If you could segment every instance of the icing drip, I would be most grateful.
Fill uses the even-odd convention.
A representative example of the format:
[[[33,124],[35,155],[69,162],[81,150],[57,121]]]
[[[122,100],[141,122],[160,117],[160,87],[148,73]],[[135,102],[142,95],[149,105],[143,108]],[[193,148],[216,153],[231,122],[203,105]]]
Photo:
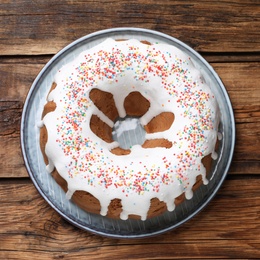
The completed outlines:
[[[205,155],[212,154],[212,159],[216,158],[214,150],[217,136],[218,120],[218,110],[215,98],[199,72],[193,65],[189,57],[175,47],[164,44],[145,45],[136,40],[116,42],[112,39],[108,39],[102,43],[83,52],[71,63],[60,69],[55,77],[56,87],[49,95],[48,99],[56,103],[55,111],[48,113],[43,119],[43,123],[46,127],[48,132],[48,140],[46,146],[46,154],[49,159],[48,172],[55,167],[60,174],[68,183],[67,197],[70,198],[75,190],[83,190],[89,192],[99,200],[101,205],[101,215],[106,215],[108,206],[111,200],[117,198],[121,200],[122,208],[121,219],[127,219],[129,214],[137,214],[145,221],[149,208],[151,199],[156,198],[165,202],[169,211],[175,210],[174,199],[184,192],[187,199],[192,198],[192,187],[196,181],[196,176],[202,175],[203,182],[207,185],[206,172],[201,160]],[[160,147],[145,149],[138,145],[132,146],[130,155],[120,156],[113,155],[110,150],[119,146],[119,142],[107,143],[95,135],[90,129],[90,121],[92,114],[96,115],[110,126],[114,128],[114,123],[96,107],[89,97],[89,93],[93,88],[112,93],[114,98],[118,114],[123,119],[126,115],[124,101],[128,94],[134,91],[139,91],[150,103],[150,109],[138,120],[143,127],[154,117],[165,111],[174,113],[175,121],[169,129],[160,133],[146,134],[145,139],[165,138],[173,144],[171,148]]]

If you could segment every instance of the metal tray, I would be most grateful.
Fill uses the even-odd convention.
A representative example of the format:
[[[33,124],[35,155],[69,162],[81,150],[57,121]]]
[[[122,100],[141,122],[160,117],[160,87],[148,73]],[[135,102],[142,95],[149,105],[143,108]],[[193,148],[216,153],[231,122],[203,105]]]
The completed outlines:
[[[81,229],[109,237],[118,238],[139,238],[157,235],[178,227],[190,219],[204,208],[212,199],[219,189],[225,178],[229,168],[233,155],[235,140],[235,128],[234,117],[231,103],[225,88],[217,74],[209,64],[194,50],[182,42],[172,37],[155,31],[138,28],[114,28],[93,33],[83,37],[75,41],[67,46],[59,52],[46,64],[33,83],[26,99],[22,115],[21,124],[21,146],[24,159],[27,170],[35,186],[44,199],[63,217],[68,221]],[[116,39],[129,39],[133,38],[153,42],[159,42],[174,45],[189,55],[195,64],[201,70],[206,81],[214,93],[218,101],[221,112],[221,119],[219,130],[223,136],[218,149],[218,158],[214,163],[211,174],[215,178],[211,178],[208,185],[202,185],[194,194],[192,200],[187,200],[176,208],[173,212],[167,212],[158,217],[146,220],[146,221],[130,219],[126,220],[116,220],[101,216],[88,213],[82,210],[71,201],[66,200],[65,194],[59,186],[47,172],[40,149],[39,140],[39,128],[37,125],[41,118],[43,107],[46,102],[46,97],[58,69],[75,58],[81,52],[103,41],[109,37]]]

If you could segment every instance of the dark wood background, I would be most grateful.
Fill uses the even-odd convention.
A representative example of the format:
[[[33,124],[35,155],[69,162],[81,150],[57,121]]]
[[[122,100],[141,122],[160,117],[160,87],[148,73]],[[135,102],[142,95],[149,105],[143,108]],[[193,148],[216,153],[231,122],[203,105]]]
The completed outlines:
[[[117,0],[58,1],[44,0],[1,0],[0,5],[0,259],[179,259],[260,259],[260,0],[174,1],[166,0]],[[98,30],[126,26],[153,29],[173,36],[183,41],[202,54],[218,73],[227,89],[234,109],[237,135],[233,161],[227,178],[219,192],[206,209],[187,223],[177,229],[157,237],[135,240],[121,240],[105,238],[82,231],[67,223],[49,206],[37,192],[30,179],[25,168],[20,148],[19,136],[20,132],[20,120],[23,104],[32,82],[49,59],[63,47],[80,37]]]

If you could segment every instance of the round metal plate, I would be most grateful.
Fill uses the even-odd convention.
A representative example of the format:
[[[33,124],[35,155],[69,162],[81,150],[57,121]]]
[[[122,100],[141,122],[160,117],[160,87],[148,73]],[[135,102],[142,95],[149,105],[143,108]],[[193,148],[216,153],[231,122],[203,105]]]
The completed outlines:
[[[48,203],[62,216],[71,223],[80,228],[101,235],[117,238],[138,238],[152,236],[163,233],[179,226],[190,219],[207,205],[219,189],[224,180],[229,168],[233,154],[235,141],[235,127],[233,111],[228,95],[224,86],[216,73],[210,65],[194,50],[182,42],[172,37],[158,32],[145,29],[135,28],[116,28],[96,32],[81,38],[70,44],[58,53],[46,64],[33,83],[26,99],[22,115],[21,126],[21,145],[25,163],[28,172],[34,184],[39,192]],[[88,213],[82,210],[71,201],[67,200],[63,191],[50,175],[46,172],[46,168],[40,148],[39,139],[40,128],[37,126],[41,119],[42,110],[46,102],[46,98],[56,73],[61,66],[73,60],[82,51],[90,48],[103,41],[108,37],[116,39],[129,39],[134,38],[140,40],[146,40],[152,42],[159,42],[174,45],[189,55],[195,64],[195,66],[201,70],[206,81],[214,93],[218,101],[221,112],[221,120],[219,129],[223,137],[220,143],[217,151],[219,155],[213,166],[210,181],[208,185],[202,185],[194,194],[192,200],[187,200],[176,208],[173,212],[167,212],[160,216],[145,221],[129,219],[125,221],[123,220],[116,220],[101,216]]]

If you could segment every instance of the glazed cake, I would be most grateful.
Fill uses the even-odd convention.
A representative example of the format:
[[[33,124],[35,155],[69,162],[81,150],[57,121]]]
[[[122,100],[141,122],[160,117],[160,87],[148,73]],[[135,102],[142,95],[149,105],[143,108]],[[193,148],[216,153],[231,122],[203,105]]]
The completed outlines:
[[[47,169],[66,193],[67,198],[71,199],[86,211],[114,218],[126,219],[130,217],[137,217],[143,220],[161,214],[167,210],[171,211],[185,199],[191,199],[194,191],[199,185],[208,183],[207,176],[212,160],[217,158],[215,147],[217,142],[219,115],[217,103],[213,93],[192,61],[185,53],[173,46],[165,44],[153,44],[132,39],[123,41],[118,41],[109,38],[96,46],[84,51],[76,58],[57,72],[42,114],[40,142]],[[124,130],[120,125],[126,125],[130,128],[139,128],[144,132],[140,141],[122,145],[115,137],[121,135]]]

